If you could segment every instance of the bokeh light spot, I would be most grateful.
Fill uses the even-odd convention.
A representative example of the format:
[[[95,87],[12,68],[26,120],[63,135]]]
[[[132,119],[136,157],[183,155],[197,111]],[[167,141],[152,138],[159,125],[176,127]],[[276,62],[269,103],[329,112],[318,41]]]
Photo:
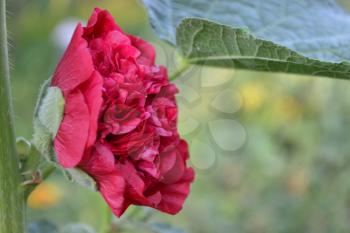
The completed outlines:
[[[214,87],[219,86],[228,82],[229,82],[234,75],[234,70],[223,69],[213,68],[204,68],[202,67],[203,70],[201,76],[201,87],[204,88]]]
[[[241,96],[237,92],[230,90],[224,90],[218,94],[214,99],[211,104],[212,107],[217,110],[223,113],[226,113],[231,114],[236,112],[241,108],[242,104],[242,100]]]
[[[246,139],[246,132],[243,126],[236,121],[231,119],[219,119],[221,120],[217,120],[209,122],[209,129],[212,136],[217,146],[223,150],[228,151],[235,151],[239,149],[245,143]]]
[[[191,161],[194,167],[200,169],[204,169],[202,170],[208,169],[214,165],[215,164],[216,156],[215,151],[207,144],[197,139],[195,139],[191,144],[190,148],[191,154]]]

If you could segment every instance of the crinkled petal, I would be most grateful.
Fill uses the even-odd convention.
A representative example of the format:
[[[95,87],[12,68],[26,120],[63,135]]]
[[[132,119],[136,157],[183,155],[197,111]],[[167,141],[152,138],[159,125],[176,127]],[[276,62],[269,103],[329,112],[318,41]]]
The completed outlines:
[[[156,53],[154,47],[149,43],[145,41],[140,38],[133,36],[129,35],[131,36],[129,36],[132,42],[132,45],[136,47],[141,53],[138,59],[138,60],[141,64],[148,65],[154,65],[156,56]]]
[[[138,165],[139,169],[143,171],[148,173],[150,175],[157,179],[159,178],[159,172],[158,167],[154,162],[144,161],[140,161]]]
[[[137,58],[141,54],[139,50],[136,48],[130,45],[120,45],[118,51],[119,56],[120,54],[120,58],[130,58],[128,57]]]
[[[90,116],[88,107],[85,102],[84,97],[80,90],[76,89],[65,96],[65,106],[63,119],[60,125],[58,132],[54,141],[54,145],[55,151],[58,157],[58,160],[61,165],[66,168],[71,168],[76,166],[82,159],[88,137],[89,129]]]
[[[103,144],[97,143],[92,150],[89,151],[85,154],[83,159],[79,165],[81,168],[92,176],[98,176],[116,171],[114,154],[105,146]]]
[[[60,88],[64,93],[73,89],[90,78],[91,75],[94,70],[94,67],[92,59],[86,40],[82,38],[83,29],[80,23],[76,29],[74,33],[71,41],[59,64],[58,65],[52,79],[52,86],[56,86]]]
[[[185,162],[181,154],[180,155],[180,151],[175,148],[174,151],[173,151],[166,153],[160,155],[160,160],[161,178],[161,182],[169,184],[176,182],[182,177],[185,170]]]
[[[126,35],[120,31],[110,31],[106,36],[106,37],[104,41],[105,43],[110,45],[114,47],[118,45],[130,45],[131,43],[130,38]]]
[[[126,183],[126,188],[125,195],[132,203],[141,204],[147,204],[147,199],[145,198],[143,194],[145,187],[145,185],[143,181],[139,176],[137,171],[133,165],[128,161],[123,162],[125,163],[121,163],[117,164],[117,169],[118,171],[124,179]]]

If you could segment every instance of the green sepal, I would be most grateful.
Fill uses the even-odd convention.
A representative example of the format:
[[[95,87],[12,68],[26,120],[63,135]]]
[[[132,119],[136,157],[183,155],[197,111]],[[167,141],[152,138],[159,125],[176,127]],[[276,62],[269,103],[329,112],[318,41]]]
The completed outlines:
[[[95,191],[97,190],[97,185],[93,178],[79,168],[64,169],[59,164],[54,149],[53,143],[60,125],[63,118],[65,102],[62,92],[59,88],[50,86],[51,80],[49,79],[44,84],[41,89],[34,115],[34,128],[33,143],[35,147],[45,159],[55,167],[60,169],[67,179]]]
[[[34,128],[33,143],[35,146],[46,159],[52,162],[57,163],[56,156],[53,147],[53,141],[56,135],[63,117],[64,109],[64,99],[63,95],[61,91],[58,87],[53,87],[49,86],[51,81],[49,78],[44,84],[41,89],[34,115]]]
[[[52,135],[52,139],[54,139],[56,135],[62,120],[63,116],[64,108],[64,104],[65,104],[63,95],[61,90],[57,87],[48,87],[46,94],[41,103],[38,114],[38,118],[40,122],[49,132]]]
[[[72,169],[68,169],[62,170],[64,174],[67,178],[69,180],[72,182],[75,182],[81,185],[82,186],[87,188],[93,191],[97,191],[98,190],[96,181],[84,171],[78,168],[70,168]]]
[[[30,153],[31,149],[31,143],[23,137],[18,137],[16,140],[16,144],[17,150],[20,160],[23,160],[27,159]]]

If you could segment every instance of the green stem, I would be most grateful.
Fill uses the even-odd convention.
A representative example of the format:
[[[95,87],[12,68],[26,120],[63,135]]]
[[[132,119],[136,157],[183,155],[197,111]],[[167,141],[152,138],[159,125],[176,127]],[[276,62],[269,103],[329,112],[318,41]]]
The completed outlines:
[[[40,169],[41,173],[39,179],[40,179],[38,183],[34,183],[27,185],[24,186],[24,199],[27,200],[32,191],[39,185],[44,181],[55,171],[56,167],[51,164],[48,163],[44,168]]]
[[[21,179],[21,175],[19,169],[19,163],[18,156],[16,151],[15,142],[13,122],[13,114],[11,102],[11,93],[10,88],[8,55],[7,40],[6,15],[6,0],[0,0],[0,130],[0,209],[0,233],[24,233],[24,215],[25,210],[23,194],[20,187]]]
[[[111,210],[109,206],[104,203],[103,206],[103,213],[102,222],[99,233],[110,233],[111,231],[112,219],[113,215]]]
[[[171,80],[169,81],[173,81],[182,75],[187,71],[190,66],[191,65],[186,62],[184,60],[183,62],[178,70],[177,70],[172,74],[171,74],[169,79]]]

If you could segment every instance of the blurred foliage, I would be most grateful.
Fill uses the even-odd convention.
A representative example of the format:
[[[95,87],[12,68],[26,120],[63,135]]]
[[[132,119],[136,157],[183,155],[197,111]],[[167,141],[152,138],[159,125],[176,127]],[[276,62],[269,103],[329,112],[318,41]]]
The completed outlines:
[[[27,231],[29,233],[49,233],[47,232],[53,233],[57,233],[58,229],[56,228],[58,227],[53,224],[45,220],[42,220],[33,222],[28,226]]]
[[[348,141],[350,134],[350,82],[322,78],[318,79],[302,76],[222,70],[196,67],[190,70],[184,77],[177,81],[182,92],[178,98],[181,109],[180,126],[184,136],[193,144],[200,145],[191,150],[193,158],[192,162],[197,171],[197,177],[183,211],[175,217],[152,212],[151,222],[167,222],[193,233],[228,233],[232,232],[253,233],[267,232],[272,233],[293,233],[297,232],[320,233],[341,233],[350,232],[350,178],[350,145]],[[83,0],[11,0],[9,16],[11,41],[12,79],[16,119],[17,135],[29,138],[32,133],[31,124],[34,105],[40,85],[51,75],[63,51],[54,42],[53,31],[64,19],[87,19],[95,5],[109,9],[126,32],[139,35],[153,42],[156,46],[160,63],[167,65],[171,71],[176,67],[176,57],[169,47],[156,39],[149,27],[145,13],[136,0],[103,1]],[[38,188],[30,197],[29,220],[49,219],[60,226],[76,222],[88,223],[96,229],[100,227],[105,204],[98,194],[77,186],[66,181],[61,174],[56,174]],[[219,134],[211,132],[210,123],[219,120],[235,122],[236,131]],[[218,97],[227,90],[232,92],[232,99]],[[122,220],[127,218],[136,208],[131,208]],[[236,109],[230,112],[226,104]]]

